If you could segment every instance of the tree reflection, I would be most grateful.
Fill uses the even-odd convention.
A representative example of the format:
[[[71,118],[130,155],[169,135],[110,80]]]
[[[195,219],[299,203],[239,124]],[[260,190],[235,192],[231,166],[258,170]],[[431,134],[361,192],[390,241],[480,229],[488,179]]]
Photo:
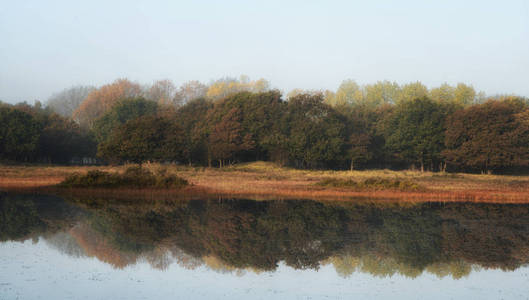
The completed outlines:
[[[2,241],[44,238],[48,244],[73,257],[90,256],[119,268],[145,261],[154,268],[164,270],[174,263],[190,269],[202,266],[221,272],[234,272],[241,275],[245,270],[256,272],[276,270],[280,261],[295,269],[317,269],[323,264],[332,264],[339,275],[346,277],[357,271],[383,277],[399,274],[414,278],[426,271],[440,277],[450,276],[456,279],[466,276],[476,268],[498,268],[504,270],[512,270],[529,263],[529,205],[515,205],[452,203],[428,203],[409,206],[395,204],[387,205],[345,203],[326,203],[311,201],[275,201],[227,200],[177,201],[173,203],[124,203],[120,201],[71,199],[66,201],[54,197],[2,196],[0,200],[0,237]]]

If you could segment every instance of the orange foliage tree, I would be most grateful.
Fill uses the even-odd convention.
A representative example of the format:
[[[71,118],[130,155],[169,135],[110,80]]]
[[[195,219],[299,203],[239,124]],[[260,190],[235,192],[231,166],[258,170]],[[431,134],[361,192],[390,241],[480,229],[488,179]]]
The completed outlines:
[[[94,121],[103,115],[107,111],[119,102],[119,100],[127,98],[134,98],[140,96],[142,92],[141,86],[137,83],[132,82],[126,79],[118,79],[112,83],[105,85],[89,94],[79,107],[73,114],[73,119],[83,127],[88,128],[92,128]]]
[[[513,98],[500,101],[488,101],[482,104],[476,105],[457,111],[449,118],[445,141],[447,148],[443,153],[449,165],[458,169],[486,172],[491,171],[501,171],[526,168],[529,164],[529,108],[523,99]]]
[[[248,151],[254,147],[254,143],[249,134],[244,134],[241,126],[240,111],[236,108],[232,108],[227,114],[223,116],[221,120],[212,125],[211,132],[209,136],[209,142],[210,158],[215,159],[219,162],[219,166],[222,167],[226,162],[235,157],[236,154],[243,151]]]

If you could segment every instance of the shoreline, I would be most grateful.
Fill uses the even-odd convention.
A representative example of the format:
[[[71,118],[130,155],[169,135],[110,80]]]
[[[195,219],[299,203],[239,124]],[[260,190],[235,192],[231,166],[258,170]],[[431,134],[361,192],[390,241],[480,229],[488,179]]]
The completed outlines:
[[[75,189],[54,187],[68,175],[74,173],[85,173],[91,170],[99,170],[113,172],[121,172],[131,165],[119,166],[80,167],[70,166],[0,166],[0,191],[11,193],[27,193],[40,194],[139,199],[147,198],[168,200],[172,199],[233,198],[260,200],[278,200],[301,199],[324,201],[344,201],[409,202],[413,203],[430,202],[525,203],[529,203],[529,176],[485,175],[458,173],[435,173],[404,170],[400,171],[384,170],[344,171],[314,170],[301,170],[282,167],[266,162],[256,162],[231,166],[220,169],[210,168],[153,164],[143,165],[156,172],[160,170],[183,177],[190,182],[190,186],[180,189],[132,189],[128,188],[108,189]],[[396,179],[412,181],[425,189],[417,191],[404,191],[392,189],[373,189],[359,190],[351,188],[318,186],[318,182],[330,178],[361,180],[368,178]]]

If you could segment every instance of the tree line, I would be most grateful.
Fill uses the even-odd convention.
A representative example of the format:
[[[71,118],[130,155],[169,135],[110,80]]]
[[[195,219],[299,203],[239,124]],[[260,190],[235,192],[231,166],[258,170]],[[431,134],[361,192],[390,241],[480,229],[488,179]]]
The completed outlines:
[[[300,168],[356,169],[361,168],[413,168],[432,171],[513,172],[524,171],[529,165],[529,103],[526,98],[513,96],[486,98],[469,86],[460,83],[454,87],[446,84],[430,90],[419,82],[402,85],[385,81],[361,87],[353,81],[344,81],[337,91],[293,91],[285,97],[263,80],[252,81],[244,77],[239,79],[225,79],[214,82],[208,86],[195,82],[186,83],[178,89],[169,81],[160,81],[147,88],[122,78],[101,88],[75,87],[51,98],[47,106],[20,104],[12,106],[4,104],[0,108],[0,159],[13,161],[65,163],[76,157],[96,156],[108,163],[158,161],[222,167],[237,162],[263,160]],[[57,106],[68,111],[58,111]]]
[[[96,145],[89,130],[83,129],[70,118],[63,117],[53,112],[48,108],[43,108],[39,102],[33,106],[23,103],[12,105],[5,104],[0,102],[0,162],[19,162],[26,163],[30,162],[66,164],[71,163],[73,159],[94,156]]]

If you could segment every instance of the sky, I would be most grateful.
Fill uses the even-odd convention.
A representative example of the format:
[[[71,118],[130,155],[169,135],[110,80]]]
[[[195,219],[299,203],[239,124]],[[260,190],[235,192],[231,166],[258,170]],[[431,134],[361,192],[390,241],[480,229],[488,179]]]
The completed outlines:
[[[525,266],[512,271],[489,268],[480,268],[475,266],[469,275],[457,280],[449,276],[441,278],[426,272],[415,278],[406,277],[398,273],[390,276],[375,276],[357,271],[346,278],[339,276],[332,264],[322,265],[318,270],[308,269],[294,269],[281,262],[275,272],[243,272],[239,275],[235,272],[217,272],[204,266],[189,270],[173,262],[165,271],[154,269],[144,260],[121,269],[113,268],[108,264],[93,257],[76,257],[66,255],[48,246],[41,237],[37,242],[0,242],[0,263],[2,267],[0,274],[0,293],[7,299],[37,299],[41,298],[56,299],[174,299],[357,299],[388,299],[403,300],[424,298],[433,299],[524,299],[527,295],[527,278],[529,274],[529,266]]]
[[[54,93],[75,85],[102,85],[123,77],[146,85],[160,79],[171,79],[178,85],[190,80],[199,80],[205,83],[223,77],[238,77],[244,73],[252,79],[266,78],[272,86],[286,92],[294,88],[335,90],[344,79],[352,79],[361,84],[373,83],[379,80],[395,81],[400,84],[419,81],[430,87],[461,82],[473,85],[475,89],[491,95],[510,94],[529,96],[529,0],[479,1],[472,0],[416,1],[351,1],[313,0],[297,1],[277,0],[257,1],[241,0],[207,1],[203,0],[185,1],[52,1],[0,0],[0,100],[12,103],[23,101],[46,100]]]

